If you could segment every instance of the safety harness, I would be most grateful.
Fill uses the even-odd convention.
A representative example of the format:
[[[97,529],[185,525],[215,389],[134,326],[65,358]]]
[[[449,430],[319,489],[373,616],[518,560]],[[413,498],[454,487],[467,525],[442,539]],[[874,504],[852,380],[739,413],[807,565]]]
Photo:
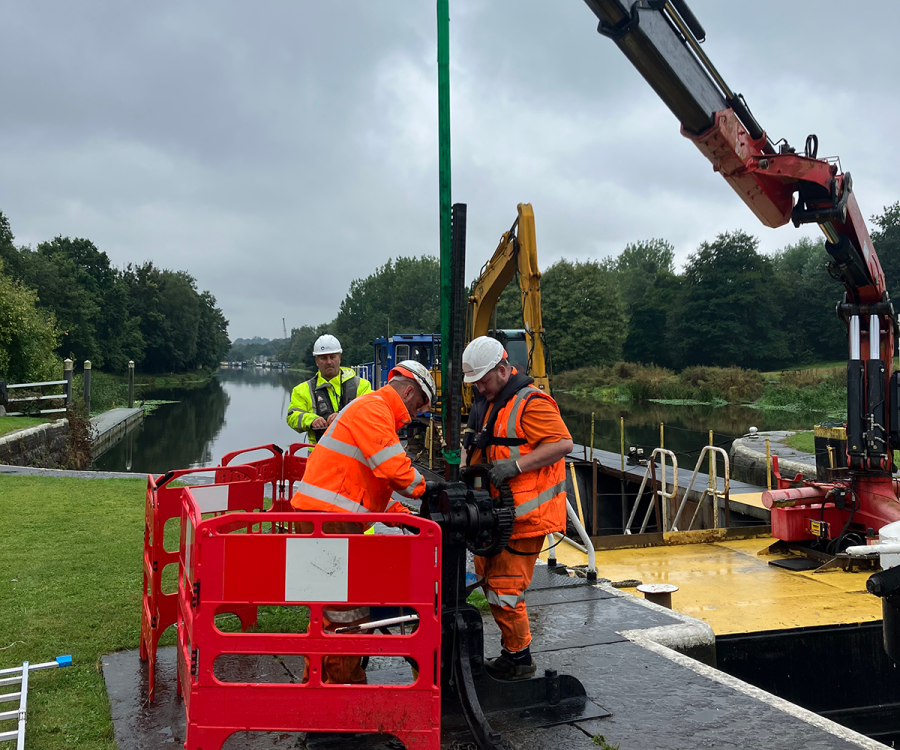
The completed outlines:
[[[312,410],[316,415],[326,419],[335,411],[328,393],[330,382],[326,381],[318,386],[318,373],[307,381],[311,396]],[[339,406],[337,411],[340,411],[356,397],[360,381],[359,376],[355,376],[346,381],[340,382]],[[327,428],[313,429],[317,441],[321,439]]]
[[[510,400],[524,387],[533,384],[534,379],[520,373],[514,373],[493,403],[494,407],[485,421],[485,415],[488,405],[487,399],[477,396],[470,413],[464,435],[463,446],[467,453],[467,463],[470,463],[473,451],[477,449],[481,451],[485,462],[489,464],[490,460],[487,448],[491,445],[516,446],[526,444],[526,440],[522,438],[499,437],[493,433],[498,415]],[[482,424],[481,429],[477,427]]]

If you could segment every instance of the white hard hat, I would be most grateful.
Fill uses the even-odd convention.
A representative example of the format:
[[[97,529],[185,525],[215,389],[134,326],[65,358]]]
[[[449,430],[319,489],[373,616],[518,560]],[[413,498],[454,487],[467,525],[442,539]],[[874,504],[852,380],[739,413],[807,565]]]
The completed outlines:
[[[313,352],[314,356],[333,354],[342,352],[341,344],[335,336],[328,334],[324,334],[315,341]]]
[[[462,362],[462,369],[465,383],[473,383],[479,380],[497,365],[500,361],[508,356],[502,344],[495,339],[487,336],[482,336],[476,338],[468,344],[463,353]]]
[[[436,387],[433,379],[429,371],[419,362],[412,360],[404,360],[397,364],[388,374],[388,383],[396,375],[410,378],[416,381],[431,404],[434,402],[436,397]]]

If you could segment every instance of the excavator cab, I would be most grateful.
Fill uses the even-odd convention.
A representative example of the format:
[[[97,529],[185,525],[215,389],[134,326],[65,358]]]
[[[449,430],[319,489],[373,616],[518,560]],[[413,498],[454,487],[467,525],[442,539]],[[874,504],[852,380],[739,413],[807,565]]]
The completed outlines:
[[[507,352],[509,361],[519,372],[528,373],[528,344],[525,329],[502,329],[492,330],[487,333],[488,335],[500,341],[503,345]]]

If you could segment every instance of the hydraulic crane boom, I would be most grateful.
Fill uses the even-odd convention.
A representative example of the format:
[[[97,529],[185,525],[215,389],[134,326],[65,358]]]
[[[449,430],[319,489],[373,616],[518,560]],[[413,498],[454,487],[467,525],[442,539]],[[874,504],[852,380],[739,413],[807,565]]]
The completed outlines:
[[[817,223],[825,234],[830,273],[844,285],[846,292],[837,312],[849,329],[847,452],[851,476],[847,491],[856,498],[850,517],[860,509],[856,521],[880,525],[900,518],[900,507],[891,481],[892,445],[899,446],[898,417],[890,418],[897,407],[897,384],[891,374],[898,322],[886,290],[883,271],[856,201],[850,174],[841,172],[837,161],[817,158],[818,138],[810,134],[801,154],[784,141],[773,143],[751,113],[742,95],[734,93],[700,47],[706,33],[684,0],[583,0],[599,20],[599,34],[611,38],[679,120],[682,134],[693,142],[765,226],[779,227],[791,220],[794,224]],[[804,529],[805,539],[815,538]]]

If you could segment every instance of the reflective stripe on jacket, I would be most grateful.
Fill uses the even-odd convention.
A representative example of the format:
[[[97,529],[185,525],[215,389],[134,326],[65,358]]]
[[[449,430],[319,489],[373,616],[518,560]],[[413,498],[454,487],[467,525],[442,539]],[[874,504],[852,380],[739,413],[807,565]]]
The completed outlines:
[[[291,501],[292,506],[298,510],[336,512],[388,512],[409,513],[407,509],[391,497],[393,491],[412,498],[421,496],[425,488],[425,480],[413,466],[398,438],[397,431],[409,421],[409,414],[401,398],[392,387],[384,387],[354,400],[340,412],[308,459],[303,479]]]
[[[293,389],[289,408],[286,417],[287,424],[298,433],[308,432],[307,441],[314,446],[317,441],[310,425],[320,414],[316,407],[317,395],[327,395],[328,399],[327,405],[331,407],[327,414],[338,412],[353,399],[371,391],[370,381],[357,377],[352,369],[342,367],[338,376],[328,381],[317,371],[315,394],[313,394],[311,387],[312,379],[299,384]],[[354,379],[357,383],[355,393],[351,391]]]
[[[512,540],[546,535],[552,532],[564,531],[566,523],[566,483],[564,458],[540,469],[524,472],[510,479],[509,484],[514,496],[517,514],[513,529]],[[531,452],[536,445],[530,444],[522,426],[522,418],[527,402],[533,398],[546,398],[558,409],[555,401],[547,394],[533,386],[529,385],[519,390],[516,394],[498,413],[494,430],[494,436],[511,442],[522,441],[521,445],[499,445],[493,442],[487,448],[491,463],[498,464],[517,460]]]

